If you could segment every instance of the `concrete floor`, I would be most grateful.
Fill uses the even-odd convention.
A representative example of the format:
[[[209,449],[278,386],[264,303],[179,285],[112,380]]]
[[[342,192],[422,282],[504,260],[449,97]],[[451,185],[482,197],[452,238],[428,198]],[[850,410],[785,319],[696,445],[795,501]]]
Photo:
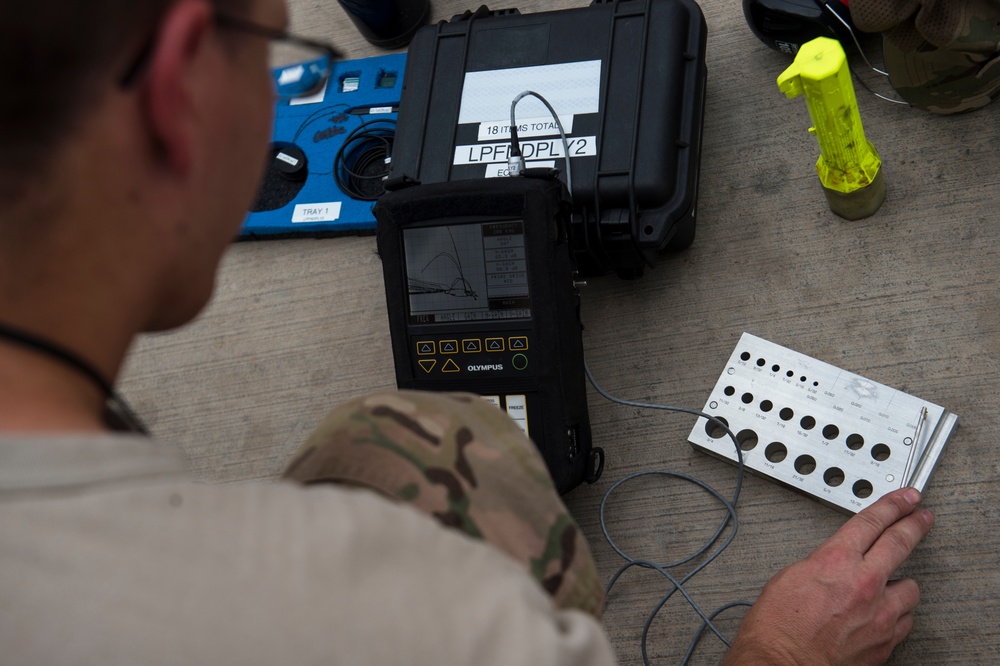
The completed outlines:
[[[880,149],[889,196],[875,217],[849,223],[830,213],[813,170],[817,150],[804,101],[784,98],[774,81],[790,60],[764,47],[747,29],[738,2],[702,0],[708,27],[708,86],[696,241],[689,250],[666,258],[638,282],[608,276],[590,280],[583,294],[584,342],[590,367],[606,389],[622,397],[701,408],[744,330],[947,408],[961,418],[924,496],[939,521],[901,573],[919,580],[923,597],[910,638],[897,649],[891,664],[995,664],[1000,646],[1000,548],[995,441],[1000,412],[1000,306],[997,271],[1000,236],[1000,103],[961,117],[940,117],[888,103],[857,90],[868,139]],[[197,321],[179,332],[145,337],[134,351],[121,387],[157,435],[183,445],[199,478],[215,482],[273,478],[328,408],[359,393],[395,386],[380,265],[372,236],[322,240],[292,240],[234,244],[226,259],[213,303]],[[844,515],[757,477],[747,477],[739,504],[740,532],[727,551],[687,586],[705,609],[756,596],[763,583],[782,567],[802,557],[844,522]],[[621,562],[601,536],[597,513],[603,493],[624,475],[643,470],[672,470],[694,475],[730,496],[735,482],[734,468],[693,450],[686,440],[695,418],[616,406],[589,391],[594,443],[605,448],[608,462],[601,481],[572,491],[566,501],[590,538],[602,573],[609,577]],[[607,507],[609,527],[623,550],[664,563],[685,556],[712,531],[724,513],[702,490],[665,477],[644,477],[614,493]],[[644,619],[668,586],[649,571],[626,573],[610,595],[605,622],[623,664],[640,663],[639,640]],[[294,30],[333,42],[354,58],[381,54],[362,40],[334,2],[291,0]],[[650,629],[648,650],[653,663],[678,662],[700,621],[679,597],[668,602]],[[724,650],[718,640],[707,638],[693,663],[715,663]],[[475,7],[452,0],[433,0],[435,20]],[[521,2],[522,12],[582,5],[571,0]],[[732,633],[742,613],[737,609],[719,624]]]

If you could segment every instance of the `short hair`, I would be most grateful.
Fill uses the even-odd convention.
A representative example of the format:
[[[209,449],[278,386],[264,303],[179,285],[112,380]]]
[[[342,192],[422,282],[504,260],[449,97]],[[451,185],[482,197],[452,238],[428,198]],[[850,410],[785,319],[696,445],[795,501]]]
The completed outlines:
[[[138,52],[151,37],[159,18],[177,0],[0,0],[0,89],[4,100],[0,105],[0,196],[10,202],[29,180],[43,176],[53,154],[73,131],[96,99],[97,85],[102,78],[121,76],[126,72],[114,72],[109,69],[133,56],[128,49]],[[233,1],[212,3],[231,5]]]
[[[99,76],[106,75],[111,64],[121,59],[123,49],[141,39],[137,34],[151,30],[157,17],[174,0],[59,0],[47,2],[15,0],[0,0],[0,64],[0,85],[5,101],[0,107],[0,177],[16,181],[33,176],[47,164],[50,156],[94,100],[94,89]]]

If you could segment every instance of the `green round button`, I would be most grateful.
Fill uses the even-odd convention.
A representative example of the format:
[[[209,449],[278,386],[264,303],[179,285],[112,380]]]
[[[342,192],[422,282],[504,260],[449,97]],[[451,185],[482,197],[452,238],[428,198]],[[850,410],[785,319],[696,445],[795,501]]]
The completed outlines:
[[[516,370],[525,370],[528,364],[528,360],[526,356],[522,353],[518,353],[513,356],[512,360],[512,364]]]

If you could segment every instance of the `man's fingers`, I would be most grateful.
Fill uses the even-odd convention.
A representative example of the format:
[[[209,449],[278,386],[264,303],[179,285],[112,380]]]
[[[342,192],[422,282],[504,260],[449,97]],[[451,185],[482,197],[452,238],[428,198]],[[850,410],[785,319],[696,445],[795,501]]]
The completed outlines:
[[[888,528],[904,517],[912,513],[920,500],[920,492],[912,488],[905,488],[887,494],[849,520],[831,539],[848,547],[860,556],[864,556],[880,538]]]
[[[905,639],[912,629],[914,624],[914,617],[912,613],[907,613],[898,619],[892,639],[892,646],[893,648]]]
[[[898,569],[908,558],[915,547],[927,534],[934,522],[933,514],[925,509],[919,509],[902,518],[885,530],[864,556],[865,561],[875,565],[888,576]]]
[[[899,579],[888,582],[884,595],[885,602],[900,616],[912,613],[918,604],[920,599],[920,595],[919,588],[914,580],[910,579]]]

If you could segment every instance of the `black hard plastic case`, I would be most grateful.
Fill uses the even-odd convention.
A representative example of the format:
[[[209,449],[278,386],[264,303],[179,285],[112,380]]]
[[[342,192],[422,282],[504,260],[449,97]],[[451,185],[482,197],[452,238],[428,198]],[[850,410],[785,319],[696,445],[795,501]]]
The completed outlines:
[[[434,183],[487,177],[487,169],[503,172],[503,140],[488,136],[489,121],[508,121],[512,97],[537,82],[532,73],[547,72],[546,86],[560,98],[560,65],[599,62],[599,72],[576,92],[594,99],[577,107],[584,112],[573,113],[569,139],[584,150],[571,149],[572,158],[573,248],[581,274],[597,274],[611,269],[623,278],[637,278],[666,250],[681,250],[693,242],[706,77],[706,25],[700,9],[692,0],[595,0],[589,7],[521,15],[517,10],[490,11],[485,8],[419,30],[410,46],[388,188],[410,182]],[[499,85],[479,97],[495,97],[496,108],[469,122],[463,109],[470,80],[496,75]],[[547,165],[566,171],[558,137],[549,133],[535,143],[559,155]],[[485,153],[494,161],[490,167],[475,159]],[[518,105],[518,127],[524,116]],[[565,106],[554,110],[563,117]]]

